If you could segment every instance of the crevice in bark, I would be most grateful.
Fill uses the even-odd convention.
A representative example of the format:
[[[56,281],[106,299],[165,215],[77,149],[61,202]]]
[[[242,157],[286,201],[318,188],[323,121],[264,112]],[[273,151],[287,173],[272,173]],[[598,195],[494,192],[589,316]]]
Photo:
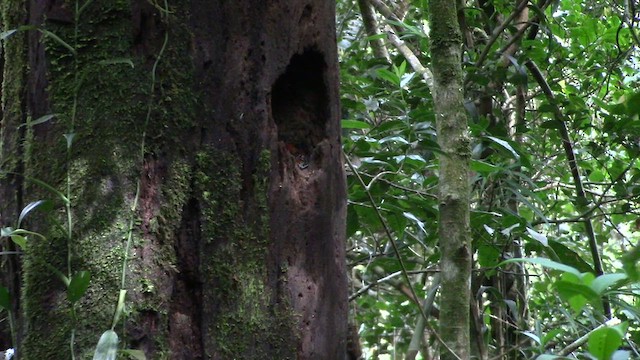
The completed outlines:
[[[169,315],[169,347],[175,359],[202,359],[204,352],[204,345],[202,341],[201,316],[199,315],[203,307],[202,300],[202,283],[199,269],[200,259],[200,221],[199,223],[200,212],[197,201],[193,199],[183,208],[183,220],[176,237],[175,249],[177,261],[175,278]]]
[[[272,88],[271,97],[271,113],[278,130],[278,142],[285,151],[281,151],[281,156],[293,158],[298,168],[302,170],[317,167],[321,159],[318,152],[314,152],[318,143],[327,138],[326,129],[326,122],[328,118],[328,96],[324,76],[327,67],[320,52],[313,49],[308,49],[301,54],[297,54],[293,56],[284,74],[279,77]],[[281,159],[283,164],[287,159]]]

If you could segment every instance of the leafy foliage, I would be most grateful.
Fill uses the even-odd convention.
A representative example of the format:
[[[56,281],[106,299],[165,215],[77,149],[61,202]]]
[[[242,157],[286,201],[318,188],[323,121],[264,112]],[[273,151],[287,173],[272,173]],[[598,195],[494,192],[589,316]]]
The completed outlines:
[[[472,345],[478,358],[561,358],[567,356],[600,359],[637,357],[638,328],[639,230],[638,222],[640,106],[638,48],[638,9],[628,4],[563,0],[537,2],[467,1],[461,26],[464,34],[465,97],[474,157],[470,179],[473,185],[472,225],[475,266],[471,283],[475,300],[470,310],[473,324]],[[428,1],[339,1],[337,22],[341,64],[344,147],[349,189],[348,226],[353,312],[368,359],[414,354],[410,342],[420,315],[419,307],[433,283],[439,260],[437,225],[438,146],[429,80],[429,46]],[[419,350],[426,359],[440,346],[437,337],[437,299]],[[366,7],[376,15],[375,34],[367,26]],[[381,38],[389,58],[375,48]],[[408,285],[401,275],[405,269],[412,282]],[[609,325],[608,318],[619,319],[620,325]],[[398,244],[399,257],[393,252],[392,240]]]

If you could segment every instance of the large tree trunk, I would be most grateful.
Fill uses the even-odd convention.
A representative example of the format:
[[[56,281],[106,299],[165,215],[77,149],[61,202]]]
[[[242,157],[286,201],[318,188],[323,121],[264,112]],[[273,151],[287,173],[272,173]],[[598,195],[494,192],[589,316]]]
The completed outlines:
[[[81,1],[31,0],[25,10],[30,23],[47,31],[28,32],[28,81],[22,106],[33,120],[47,114],[57,114],[52,121],[24,128],[25,155],[3,153],[3,158],[17,157],[25,167],[24,203],[43,198],[56,200],[56,211],[30,213],[28,226],[47,236],[46,241],[31,237],[23,259],[22,321],[25,338],[19,349],[20,359],[69,359],[72,335],[77,359],[89,358],[101,332],[110,328],[122,280],[123,263],[128,255],[123,289],[128,290],[125,315],[115,329],[127,348],[143,350],[149,359],[339,359],[344,357],[346,341],[346,287],[343,249],[345,192],[340,156],[338,88],[333,0],[204,1],[166,1]],[[83,270],[91,273],[91,287],[72,311],[64,284],[52,274],[52,267],[69,276]],[[41,180],[69,198],[72,226],[68,222],[64,202],[31,178]],[[4,210],[2,221],[16,219],[15,209]],[[3,195],[12,188],[9,182],[2,180]],[[127,251],[128,236],[132,235],[132,247]]]

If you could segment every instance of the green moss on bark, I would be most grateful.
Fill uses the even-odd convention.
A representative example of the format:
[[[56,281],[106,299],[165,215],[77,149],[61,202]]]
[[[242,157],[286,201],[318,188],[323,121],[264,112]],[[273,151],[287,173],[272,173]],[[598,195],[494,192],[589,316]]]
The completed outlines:
[[[285,334],[291,333],[295,317],[285,299],[272,299],[272,290],[267,287],[266,259],[269,234],[267,205],[268,177],[270,166],[270,154],[267,150],[260,153],[257,169],[253,178],[254,194],[245,198],[255,202],[260,213],[255,223],[248,223],[243,215],[243,193],[240,169],[242,165],[238,157],[233,154],[211,148],[197,154],[196,190],[200,195],[203,240],[201,255],[201,271],[206,287],[204,291],[204,303],[218,304],[219,310],[214,314],[205,314],[205,349],[216,349],[217,354],[225,358],[231,358],[241,353],[244,358],[264,359],[267,354],[260,352],[262,348],[278,349],[279,359],[293,358],[295,353],[290,340]]]
[[[55,230],[54,221],[39,221],[35,229],[47,235],[49,241],[33,243],[26,257],[25,276],[25,309],[30,326],[24,346],[24,359],[69,358],[70,328],[76,327],[76,355],[80,358],[89,358],[101,333],[109,328],[117,300],[126,240],[137,181],[142,171],[140,146],[145,129],[147,134],[146,154],[162,153],[168,146],[174,150],[182,141],[177,134],[193,125],[195,96],[191,93],[191,64],[183,60],[190,42],[184,18],[172,18],[170,24],[163,24],[170,33],[168,45],[157,69],[154,95],[149,92],[152,82],[151,66],[146,54],[134,54],[133,33],[129,1],[98,1],[88,5],[77,23],[46,23],[47,29],[76,49],[75,55],[52,37],[45,37],[51,111],[57,115],[45,132],[36,130],[29,145],[32,150],[28,175],[42,180],[58,189],[65,189],[65,179],[69,174],[74,225],[72,241],[72,271],[88,270],[92,275],[91,285],[78,307],[78,323],[73,326],[63,285],[48,270],[49,265],[67,273],[67,240],[63,232]],[[169,274],[175,261],[175,254],[170,241],[171,233],[180,224],[180,211],[186,200],[189,175],[186,162],[175,160],[169,172],[168,182],[162,186],[164,204],[153,219],[157,225],[150,236],[163,239],[161,246],[153,243],[155,254],[153,262],[140,262],[139,250],[148,240],[139,232],[138,221],[133,232],[134,247],[129,265],[127,286],[131,294],[140,293],[144,301],[128,302],[129,328],[137,325],[139,314],[154,312],[158,320],[158,332],[154,337],[156,354],[168,354],[166,300],[152,290],[162,288],[153,275],[162,267]],[[33,184],[27,191],[28,200],[54,197]],[[148,42],[152,52],[158,54],[164,40],[163,28]],[[75,134],[68,158],[64,134]],[[61,209],[52,213],[57,222],[64,223],[66,217]],[[152,107],[147,129],[145,125],[150,97]],[[117,61],[129,58],[134,66]],[[55,323],[54,331],[48,328]],[[6,1],[2,4],[21,2]]]

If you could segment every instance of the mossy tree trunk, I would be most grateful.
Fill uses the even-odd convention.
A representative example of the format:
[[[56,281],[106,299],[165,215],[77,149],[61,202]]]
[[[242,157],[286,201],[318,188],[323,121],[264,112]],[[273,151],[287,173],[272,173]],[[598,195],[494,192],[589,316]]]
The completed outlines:
[[[341,162],[336,43],[333,0],[213,1],[113,0],[66,1],[42,0],[7,10],[37,28],[9,38],[5,44],[26,47],[19,68],[6,68],[3,87],[18,86],[17,92],[9,94],[23,115],[3,114],[3,130],[14,131],[24,149],[18,153],[3,145],[2,161],[12,160],[24,168],[17,183],[4,176],[1,191],[21,199],[20,206],[1,209],[4,224],[15,220],[22,205],[41,199],[51,199],[55,209],[32,211],[23,226],[46,235],[46,239],[30,237],[23,254],[21,317],[24,339],[18,346],[20,359],[70,359],[72,350],[78,359],[90,358],[100,335],[111,326],[120,288],[127,289],[126,309],[114,330],[121,338],[123,348],[143,350],[148,359],[341,359],[345,356],[347,299],[344,260],[344,233],[345,187]],[[69,278],[81,271],[89,272],[92,280],[84,296],[72,307],[64,283],[53,274],[56,270]],[[54,113],[52,120],[32,125],[28,122]],[[23,71],[25,82],[14,79]],[[5,8],[17,2],[2,0]],[[21,25],[5,23],[5,29]]]
[[[462,40],[458,22],[455,3],[447,0],[434,0],[430,2],[431,42],[431,53],[435,92],[434,97],[437,125],[438,140],[442,153],[439,158],[439,208],[440,212],[439,233],[439,243],[442,256],[440,263],[442,277],[441,290],[440,329],[442,337],[447,346],[442,348],[441,359],[470,359],[469,327],[470,281],[471,263],[470,208],[470,187],[469,172],[470,146],[465,109],[463,105],[461,57],[461,48]]]

